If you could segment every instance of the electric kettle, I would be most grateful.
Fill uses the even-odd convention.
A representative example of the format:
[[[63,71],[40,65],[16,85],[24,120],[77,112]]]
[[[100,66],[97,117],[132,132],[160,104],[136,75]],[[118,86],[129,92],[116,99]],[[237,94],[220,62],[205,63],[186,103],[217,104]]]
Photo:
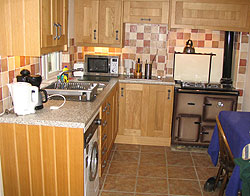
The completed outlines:
[[[37,105],[38,101],[38,96],[39,90],[37,86],[33,86],[29,83],[25,82],[15,82],[17,83],[8,84],[8,87],[11,94],[14,107],[14,112],[18,115],[23,115],[35,113],[35,106]]]
[[[189,54],[194,53],[195,53],[195,49],[194,49],[192,40],[189,39],[186,43],[186,45],[183,51],[183,53],[191,53]]]

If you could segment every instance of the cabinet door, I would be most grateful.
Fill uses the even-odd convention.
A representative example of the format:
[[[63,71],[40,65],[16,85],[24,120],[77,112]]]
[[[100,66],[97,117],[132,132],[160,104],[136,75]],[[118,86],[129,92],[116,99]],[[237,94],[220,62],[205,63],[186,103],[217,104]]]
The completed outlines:
[[[42,48],[46,48],[56,46],[56,33],[57,29],[56,24],[57,17],[56,12],[56,7],[57,3],[56,0],[43,0],[41,3],[41,45]]]
[[[110,151],[112,147],[113,136],[114,128],[112,116],[113,116],[113,109],[114,103],[113,105],[114,98],[113,93],[112,91],[107,99],[106,103],[107,109],[106,114],[107,112],[107,137],[108,151]]]
[[[137,84],[126,84],[122,83],[121,82],[119,92],[120,90],[119,99],[119,129],[118,134],[121,135],[134,136],[138,136],[145,135],[146,131],[147,122],[146,121],[146,117],[148,110],[148,104],[147,99],[149,96],[149,85]]]
[[[100,44],[104,44],[119,45],[121,42],[121,1],[117,0],[118,1],[100,1],[99,21],[99,42]]]
[[[98,17],[99,5],[99,1],[95,0],[75,0],[75,9],[74,7],[75,13],[75,17],[74,15],[75,21],[75,36],[76,42],[77,44],[88,43],[98,43]]]
[[[216,121],[216,116],[218,116],[220,111],[232,111],[236,109],[236,102],[233,98],[217,97],[205,97],[204,100],[203,118],[204,121]]]
[[[67,44],[68,26],[68,0],[57,0],[57,15],[56,13],[57,18],[56,22],[59,26],[58,27],[58,33],[59,37],[57,41],[57,46],[61,46]]]
[[[159,23],[168,23],[169,7],[169,1],[138,1],[134,0],[136,1],[125,1],[124,4],[124,22],[139,23],[150,23],[154,24]]]
[[[156,137],[160,137],[171,138],[171,126],[172,122],[173,100],[173,90],[174,92],[173,86],[157,85],[150,85],[149,90],[149,107],[148,114],[147,127],[147,131],[145,136]]]
[[[199,137],[199,133],[201,120],[201,116],[199,115],[198,115],[180,114],[178,118],[178,137],[174,140],[189,142],[198,142]]]
[[[249,17],[249,1],[247,0],[238,1],[232,0],[172,0],[171,9],[171,28],[185,28],[208,29],[232,31],[249,31],[249,21],[247,21]]]

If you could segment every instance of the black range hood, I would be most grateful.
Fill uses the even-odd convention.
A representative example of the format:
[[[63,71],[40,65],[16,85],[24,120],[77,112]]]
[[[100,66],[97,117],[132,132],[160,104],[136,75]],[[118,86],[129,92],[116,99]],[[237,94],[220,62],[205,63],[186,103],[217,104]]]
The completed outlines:
[[[225,33],[224,50],[223,68],[223,74],[221,79],[221,83],[227,85],[232,85],[232,64],[233,50],[234,36],[234,32],[232,32],[226,31]]]

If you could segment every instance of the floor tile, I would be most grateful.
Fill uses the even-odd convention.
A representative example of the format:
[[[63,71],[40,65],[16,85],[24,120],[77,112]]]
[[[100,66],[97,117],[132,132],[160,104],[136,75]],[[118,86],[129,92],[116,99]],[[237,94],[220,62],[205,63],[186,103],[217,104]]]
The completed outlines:
[[[165,154],[165,147],[159,146],[152,146],[142,145],[141,148],[141,152],[157,153]]]
[[[142,193],[138,193],[134,196],[168,196],[168,194],[148,194]]]
[[[116,144],[116,150],[119,151],[136,151],[136,152],[140,151],[141,146],[140,145],[136,145],[122,144]]]
[[[104,183],[106,177],[107,176],[103,174],[102,177],[99,178],[99,189],[102,189],[102,187]]]
[[[137,180],[136,193],[150,193],[167,194],[168,192],[168,188],[167,179],[160,179],[152,178],[138,177]]]
[[[106,192],[102,191],[99,195],[100,196],[134,196],[134,193],[130,193],[118,192],[108,192],[104,191]]]
[[[166,159],[164,154],[147,153],[141,153],[140,161],[141,163],[145,163],[159,165],[165,165],[166,163]]]
[[[119,151],[115,151],[113,156],[113,160],[111,161],[117,161],[132,162],[138,162],[139,158],[139,152],[131,152]]]
[[[134,192],[135,189],[136,177],[124,176],[115,176],[107,175],[103,189],[103,190],[112,191],[119,191],[130,192]]]
[[[194,167],[186,166],[169,166],[167,167],[168,169],[168,178],[186,179],[193,179],[197,180],[197,176],[195,170],[195,168]]]
[[[110,167],[109,170],[109,174],[116,175],[120,175],[135,176],[137,175],[138,163],[130,163],[128,164],[127,162],[123,162],[119,161],[120,162],[112,162]]]
[[[193,161],[191,156],[189,152],[184,152],[170,151],[168,152],[167,150],[167,164],[170,165],[180,165],[189,166],[193,166]]]
[[[207,154],[202,154],[192,153],[192,157],[194,161],[194,165],[196,166],[207,167],[215,167],[212,162],[209,155]]]
[[[216,176],[218,171],[218,168],[214,168],[200,167],[196,167],[196,169],[198,176],[199,180],[206,180],[211,177]]]
[[[141,162],[139,166],[138,176],[149,177],[153,177],[166,178],[167,176],[167,170],[166,165],[162,165],[148,164]]]
[[[190,180],[181,180],[169,179],[169,183],[170,195],[182,195],[197,196],[202,195],[199,185],[198,181]]]

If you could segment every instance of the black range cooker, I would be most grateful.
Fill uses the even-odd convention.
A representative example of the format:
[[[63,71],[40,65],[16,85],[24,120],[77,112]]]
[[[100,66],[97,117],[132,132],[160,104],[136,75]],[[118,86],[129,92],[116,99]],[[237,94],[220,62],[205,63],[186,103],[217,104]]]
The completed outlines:
[[[181,82],[176,82],[175,92],[174,111],[173,116],[172,139],[172,144],[190,145],[203,146],[208,146],[211,139],[215,124],[216,124],[215,120],[220,111],[225,110],[235,111],[237,108],[237,101],[239,92],[233,88],[227,85],[207,83]]]

